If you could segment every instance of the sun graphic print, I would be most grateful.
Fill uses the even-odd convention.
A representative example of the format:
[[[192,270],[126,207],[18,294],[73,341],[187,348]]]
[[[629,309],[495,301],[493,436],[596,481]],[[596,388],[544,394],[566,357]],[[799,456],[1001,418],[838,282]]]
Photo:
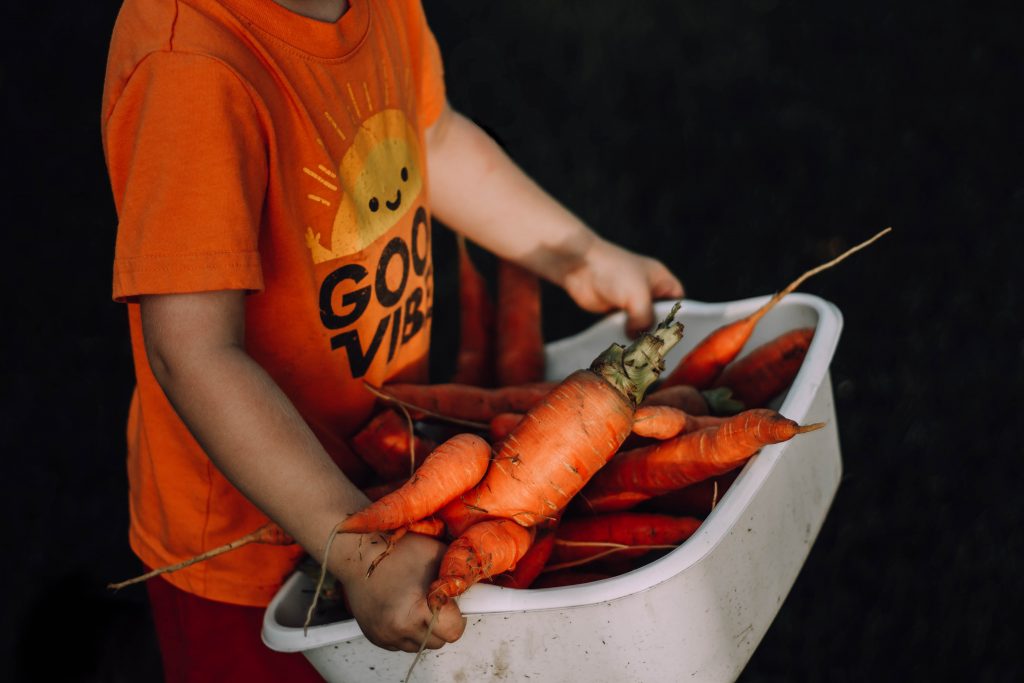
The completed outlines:
[[[328,189],[341,192],[328,241],[320,232],[307,228],[306,241],[315,264],[350,255],[361,251],[397,224],[416,202],[423,187],[420,147],[417,134],[402,110],[386,109],[370,116],[361,122],[336,171],[325,178],[307,168],[303,170]],[[330,114],[324,113],[340,136],[346,138]],[[330,200],[312,193],[309,199],[330,205]],[[338,185],[332,182],[337,177]]]
[[[423,149],[413,116],[389,102],[387,86],[383,87],[383,108],[376,107],[366,83],[361,84],[364,97],[356,98],[360,83],[343,85],[349,97],[334,100],[337,114],[322,110],[322,119],[330,146],[317,136],[317,144],[334,160],[303,166],[302,198],[316,206],[300,237],[310,258],[317,289],[317,309],[330,351],[344,358],[350,378],[380,378],[408,367],[418,367],[426,352],[433,300],[430,219],[425,203],[426,185]],[[416,101],[408,95],[405,102]]]

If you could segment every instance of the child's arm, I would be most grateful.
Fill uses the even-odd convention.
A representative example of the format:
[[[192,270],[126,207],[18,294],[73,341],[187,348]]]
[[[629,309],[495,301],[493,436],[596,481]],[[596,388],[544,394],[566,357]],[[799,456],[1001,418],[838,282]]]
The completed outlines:
[[[426,136],[431,209],[440,220],[497,255],[515,261],[564,288],[580,307],[595,313],[617,308],[626,310],[629,330],[639,331],[653,323],[652,299],[682,297],[684,288],[660,261],[630,252],[599,237],[569,211],[533,182],[483,130],[447,106]]]
[[[241,492],[298,541],[314,558],[321,559],[329,531],[345,516],[368,505],[368,500],[332,461],[281,389],[244,350],[244,293],[238,290],[187,294],[148,296],[141,298],[142,324],[149,364],[172,405],[217,467]],[[413,534],[407,535],[368,580],[364,572],[383,545],[368,545],[373,538],[347,534],[336,537],[328,564],[331,572],[344,584],[351,608],[365,634],[372,642],[389,649],[417,651],[431,617],[424,595],[446,547],[438,541]],[[435,648],[460,637],[465,623],[454,604],[441,612],[428,646]]]

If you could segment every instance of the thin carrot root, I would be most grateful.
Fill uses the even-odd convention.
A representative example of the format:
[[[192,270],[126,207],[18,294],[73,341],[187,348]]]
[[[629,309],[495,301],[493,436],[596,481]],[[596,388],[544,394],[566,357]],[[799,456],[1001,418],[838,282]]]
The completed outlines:
[[[370,577],[378,565],[392,552],[398,541],[408,533],[416,533],[437,538],[444,534],[444,524],[438,519],[430,517],[399,528],[392,532],[382,534],[386,543],[385,549],[372,561],[365,574],[366,578]]]
[[[327,574],[327,562],[333,542],[340,530],[340,523],[333,527],[328,537],[325,547],[323,559],[321,563],[321,569],[316,588],[303,625],[303,632],[304,636],[308,635],[308,628],[311,623]]]
[[[812,276],[834,266],[856,252],[866,247],[891,230],[887,227],[871,238],[849,249],[835,258],[804,273],[772,297],[754,312],[743,318],[723,325],[709,334],[684,356],[677,367],[662,381],[662,388],[683,384],[694,386],[699,389],[709,388],[725,367],[735,359],[749,339],[758,322],[780,301]]]
[[[143,582],[160,575],[174,572],[250,544],[285,545],[295,544],[295,540],[274,523],[268,523],[247,535],[184,561],[171,565],[155,569],[139,576],[121,582],[108,584],[108,589],[117,591],[127,586]]]
[[[384,537],[386,545],[385,547],[370,564],[366,571],[365,576],[367,579],[371,576],[377,567],[392,551],[397,543],[408,531],[408,527],[402,527],[390,533],[380,534]]]
[[[776,294],[752,316],[755,322],[761,318],[783,298],[794,291],[809,278],[836,265],[855,253],[865,248],[892,230],[892,227],[887,227],[868,239],[852,247],[831,260],[805,272]]]
[[[415,432],[414,422],[408,409],[403,404],[398,406],[406,420],[409,437],[409,476],[411,477],[415,471],[416,467],[416,455]]]
[[[482,422],[450,416],[415,404],[399,398],[376,386],[364,381],[363,386],[373,394],[382,400],[397,406],[401,406],[417,414],[448,422],[481,431],[487,430],[488,425]]]
[[[548,573],[576,567],[588,564],[610,556],[628,551],[641,551],[668,550],[677,548],[680,544],[665,544],[631,545],[607,542],[573,542],[557,540],[555,544],[568,546],[597,548],[602,547],[607,549],[595,554],[569,561],[549,564],[544,567],[541,573]]]
[[[426,646],[435,626],[439,615],[440,607],[436,607],[432,609],[432,617],[420,646],[410,666],[404,679],[404,683],[409,683],[414,668],[421,658]]]

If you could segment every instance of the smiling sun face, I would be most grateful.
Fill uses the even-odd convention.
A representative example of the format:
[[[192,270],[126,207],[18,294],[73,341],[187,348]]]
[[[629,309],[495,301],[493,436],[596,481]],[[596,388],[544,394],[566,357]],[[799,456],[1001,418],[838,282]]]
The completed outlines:
[[[419,195],[423,184],[420,150],[415,132],[401,110],[389,109],[380,112],[364,121],[340,164],[339,177],[343,194],[332,227],[330,248],[325,248],[311,229],[306,235],[315,264],[359,252],[392,228],[408,211]]]

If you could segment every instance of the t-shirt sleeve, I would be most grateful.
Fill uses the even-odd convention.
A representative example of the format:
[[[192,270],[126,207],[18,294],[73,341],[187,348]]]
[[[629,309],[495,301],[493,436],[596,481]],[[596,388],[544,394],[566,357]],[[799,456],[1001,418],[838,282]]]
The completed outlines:
[[[427,22],[420,0],[411,0],[409,12],[413,56],[418,67],[417,80],[417,96],[419,104],[419,124],[425,129],[434,123],[444,108],[446,100],[442,58],[438,44]]]
[[[114,266],[113,299],[124,302],[142,294],[181,293],[230,289],[261,290],[263,283],[258,247],[260,217],[267,184],[267,144],[256,106],[245,84],[225,64],[207,56],[168,52],[150,53],[131,75],[104,125],[104,141],[118,219]]]

